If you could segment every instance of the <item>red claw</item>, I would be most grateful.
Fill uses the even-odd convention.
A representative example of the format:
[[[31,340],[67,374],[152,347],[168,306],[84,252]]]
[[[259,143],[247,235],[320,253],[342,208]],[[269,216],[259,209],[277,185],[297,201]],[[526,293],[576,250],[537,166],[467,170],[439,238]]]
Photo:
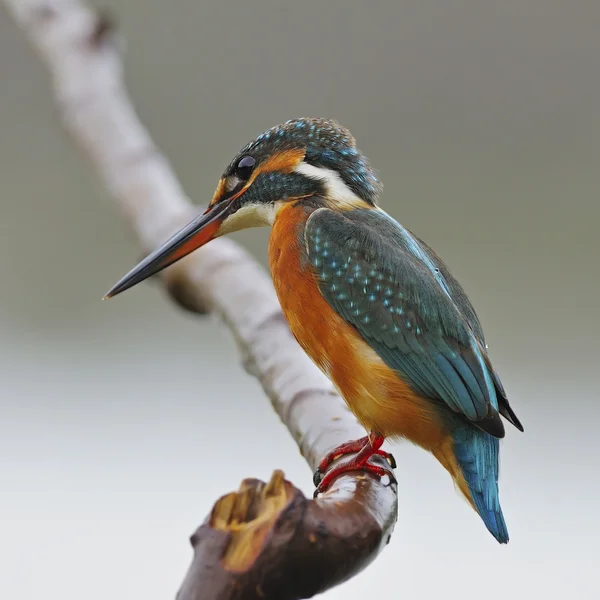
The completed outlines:
[[[313,480],[316,487],[314,498],[326,490],[335,478],[344,473],[359,470],[371,472],[379,476],[389,474],[387,470],[383,468],[368,462],[369,458],[374,455],[382,456],[389,462],[392,469],[396,468],[396,461],[390,453],[380,449],[384,441],[382,436],[374,434],[342,444],[333,450],[324,457],[314,475]],[[359,452],[354,458],[342,463],[323,476],[329,466],[339,457],[348,454]]]

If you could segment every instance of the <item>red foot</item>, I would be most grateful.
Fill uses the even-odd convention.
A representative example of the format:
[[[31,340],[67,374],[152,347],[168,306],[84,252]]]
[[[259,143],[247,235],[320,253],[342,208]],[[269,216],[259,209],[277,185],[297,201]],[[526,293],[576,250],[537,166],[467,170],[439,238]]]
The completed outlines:
[[[396,462],[393,456],[389,453],[380,449],[384,441],[382,436],[373,434],[359,439],[345,443],[336,448],[324,457],[314,475],[313,480],[316,487],[314,497],[327,489],[333,480],[343,473],[358,470],[368,471],[381,476],[389,473],[384,468],[368,463],[369,458],[374,455],[383,456],[390,464],[392,468],[396,468]],[[325,475],[327,469],[339,456],[359,452],[354,458],[342,463]]]

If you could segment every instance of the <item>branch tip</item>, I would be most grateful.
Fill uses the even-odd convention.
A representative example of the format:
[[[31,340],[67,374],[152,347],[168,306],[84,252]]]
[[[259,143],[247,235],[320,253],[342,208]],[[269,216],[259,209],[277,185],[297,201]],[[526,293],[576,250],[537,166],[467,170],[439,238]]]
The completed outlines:
[[[238,572],[247,571],[256,561],[279,517],[295,496],[295,488],[285,479],[282,471],[275,471],[267,484],[257,479],[243,479],[237,492],[233,492],[222,497],[215,503],[207,524],[214,530],[229,533],[229,539],[222,557],[222,564],[225,571]]]

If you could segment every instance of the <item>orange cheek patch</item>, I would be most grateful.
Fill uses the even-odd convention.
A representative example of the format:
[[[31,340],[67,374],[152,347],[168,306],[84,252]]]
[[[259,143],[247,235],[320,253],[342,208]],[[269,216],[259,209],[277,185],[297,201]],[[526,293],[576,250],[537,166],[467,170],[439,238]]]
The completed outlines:
[[[274,155],[268,158],[265,162],[260,165],[253,175],[249,183],[253,181],[259,173],[262,173],[275,171],[287,173],[292,172],[302,159],[303,159],[306,151],[302,149],[292,149]]]

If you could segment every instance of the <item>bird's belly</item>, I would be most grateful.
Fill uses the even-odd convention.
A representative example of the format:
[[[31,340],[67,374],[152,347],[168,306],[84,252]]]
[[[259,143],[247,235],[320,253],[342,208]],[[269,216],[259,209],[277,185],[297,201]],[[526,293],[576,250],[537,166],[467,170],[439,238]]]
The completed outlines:
[[[404,437],[429,450],[438,446],[446,436],[440,413],[430,401],[417,395],[393,370],[389,368],[355,330],[335,312],[320,293],[314,276],[307,263],[303,245],[298,238],[298,224],[286,235],[276,221],[269,245],[269,260],[275,288],[283,311],[294,336],[304,350],[334,384],[356,417],[367,430],[375,431],[386,437]]]

